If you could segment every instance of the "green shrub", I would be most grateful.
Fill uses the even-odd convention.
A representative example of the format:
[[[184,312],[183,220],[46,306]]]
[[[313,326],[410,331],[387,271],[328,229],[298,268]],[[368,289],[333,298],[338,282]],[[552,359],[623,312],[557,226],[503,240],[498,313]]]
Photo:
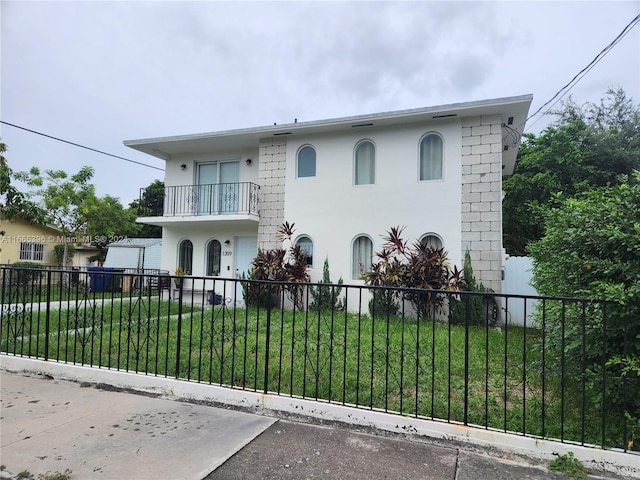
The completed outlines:
[[[574,380],[576,388],[585,388],[587,399],[607,411],[626,414],[633,418],[640,418],[640,396],[630,394],[630,386],[638,381],[638,373],[625,368],[625,363],[606,362],[612,358],[640,358],[640,302],[640,172],[617,185],[593,190],[572,199],[556,195],[554,204],[539,209],[545,220],[546,233],[543,238],[528,247],[533,260],[533,285],[541,296],[594,298],[594,302],[569,304],[546,302],[545,311],[539,311],[539,326],[544,328],[546,344],[546,366],[563,364],[568,379]],[[605,399],[601,399],[604,384]]]
[[[271,290],[271,298],[269,298],[269,291],[268,284],[259,282],[252,281],[250,271],[247,275],[243,272],[240,277],[241,281],[241,286],[243,290],[244,300],[247,306],[251,306],[267,308],[280,308],[280,297],[279,295],[280,289],[272,287]]]
[[[326,258],[323,267],[323,277],[318,286],[309,286],[309,292],[313,300],[310,305],[309,308],[313,310],[344,310],[344,306],[340,297],[342,287],[338,286],[343,284],[343,280],[341,276],[337,283],[338,287],[334,285],[330,277],[329,264],[328,258]]]
[[[387,318],[397,315],[399,308],[399,304],[394,291],[389,289],[372,289],[372,297],[368,305],[369,311],[372,318]]]
[[[484,325],[487,320],[488,314],[488,298],[483,295],[461,295],[461,300],[450,297],[449,308],[449,322],[453,324],[461,324],[465,323],[467,308],[469,311],[470,325]],[[463,280],[461,284],[460,290],[466,292],[485,292],[486,289],[482,283],[477,283],[473,273],[470,253],[467,249],[465,256],[463,267]]]
[[[283,289],[298,309],[304,309],[304,293],[303,284],[309,282],[306,252],[297,245],[292,245],[292,241],[295,225],[285,222],[278,230],[278,240],[282,242],[288,241],[291,245],[288,249],[279,248],[268,250],[260,250],[254,259],[249,274],[249,279],[277,282],[287,282],[282,284],[262,285],[258,283],[247,284],[247,293],[252,302],[257,302],[262,305],[265,300],[269,306],[269,300],[267,291],[270,287],[271,293],[279,298]]]
[[[42,276],[44,272],[41,264],[33,262],[23,261],[21,262],[16,262],[12,264],[10,270],[5,271],[5,275],[9,275],[9,283],[13,285],[25,286],[30,284],[35,281],[39,280]]]
[[[62,266],[64,257],[64,250],[65,244],[58,244],[54,246],[54,255],[56,262],[56,264]],[[73,259],[76,249],[73,245],[67,245],[68,263]]]

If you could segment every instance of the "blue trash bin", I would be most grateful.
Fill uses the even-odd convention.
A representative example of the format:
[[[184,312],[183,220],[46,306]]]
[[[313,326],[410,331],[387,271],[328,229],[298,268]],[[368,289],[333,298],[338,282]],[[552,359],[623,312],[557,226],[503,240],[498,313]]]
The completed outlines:
[[[90,292],[94,293],[106,291],[107,285],[107,277],[105,273],[104,273],[106,269],[102,267],[89,267],[88,270],[90,282]]]

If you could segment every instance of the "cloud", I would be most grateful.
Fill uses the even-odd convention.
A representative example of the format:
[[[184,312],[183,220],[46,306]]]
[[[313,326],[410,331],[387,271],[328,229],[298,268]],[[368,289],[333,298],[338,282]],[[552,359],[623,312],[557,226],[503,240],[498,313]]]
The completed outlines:
[[[302,120],[310,120],[531,93],[539,106],[591,59],[637,14],[637,3],[627,2],[403,2],[16,2],[2,1],[2,119],[122,156],[160,166],[162,162],[122,146],[122,140],[222,130]],[[83,164],[95,164],[98,190],[132,200],[140,189],[162,174],[4,127],[1,138],[9,145],[8,160],[21,169],[35,165],[77,171]],[[576,101],[598,101],[609,85],[622,85],[636,101],[640,98],[640,71],[637,50],[640,28],[636,28],[576,89]]]

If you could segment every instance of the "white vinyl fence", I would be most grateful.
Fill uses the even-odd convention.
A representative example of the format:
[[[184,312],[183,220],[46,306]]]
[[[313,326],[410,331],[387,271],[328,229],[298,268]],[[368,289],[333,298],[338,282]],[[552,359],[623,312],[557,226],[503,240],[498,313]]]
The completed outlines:
[[[525,295],[537,295],[536,291],[530,284],[532,277],[532,259],[528,257],[508,257],[505,262],[504,275],[502,283],[502,293],[506,294]],[[502,315],[503,322],[513,325],[525,325],[525,299],[510,298],[502,306],[503,310]],[[526,300],[526,326],[533,326],[533,315],[537,301],[533,300]]]

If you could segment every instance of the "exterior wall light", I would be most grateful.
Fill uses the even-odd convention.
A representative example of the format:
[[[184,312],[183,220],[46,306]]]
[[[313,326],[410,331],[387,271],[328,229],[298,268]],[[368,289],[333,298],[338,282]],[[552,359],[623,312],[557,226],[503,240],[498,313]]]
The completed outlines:
[[[246,163],[247,166],[250,166],[252,163],[252,159],[248,158],[245,163]]]
[[[187,165],[183,163],[184,164],[181,164],[180,168],[182,171],[186,170],[187,166]]]

